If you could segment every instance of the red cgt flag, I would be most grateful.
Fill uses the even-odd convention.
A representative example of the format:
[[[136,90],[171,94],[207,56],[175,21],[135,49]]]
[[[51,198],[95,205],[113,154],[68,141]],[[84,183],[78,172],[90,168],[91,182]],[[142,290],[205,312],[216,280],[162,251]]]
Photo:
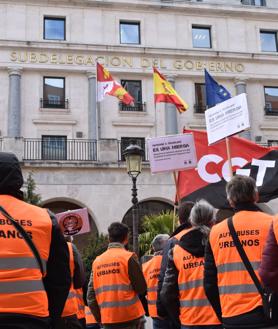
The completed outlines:
[[[180,199],[194,202],[200,198],[204,198],[217,208],[228,208],[225,189],[226,184],[229,179],[229,167],[226,150],[225,140],[213,145],[208,146],[207,133],[203,131],[184,130],[184,133],[193,133],[194,137],[198,162],[197,168],[179,172],[178,181],[178,194]],[[265,202],[278,197],[278,147],[263,147],[241,137],[230,137],[230,144],[233,172],[237,174],[252,176],[256,181],[259,192],[260,202]]]

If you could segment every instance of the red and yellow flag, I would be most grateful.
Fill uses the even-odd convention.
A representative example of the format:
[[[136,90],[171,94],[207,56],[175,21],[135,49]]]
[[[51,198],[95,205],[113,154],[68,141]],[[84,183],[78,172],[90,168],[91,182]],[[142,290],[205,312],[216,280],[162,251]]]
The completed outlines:
[[[121,85],[121,84],[114,80],[112,76],[108,70],[104,68],[101,64],[97,63],[97,101],[100,102],[104,99],[105,95],[109,95],[117,97],[120,101],[127,105],[133,105],[134,103],[134,99]]]
[[[182,100],[182,99],[175,90],[172,86],[169,81],[166,80],[164,76],[160,73],[158,71],[154,66],[153,69],[154,91],[154,97],[155,103],[163,102],[166,103],[171,103],[175,105],[177,109],[180,113],[185,112],[188,108],[188,104]]]

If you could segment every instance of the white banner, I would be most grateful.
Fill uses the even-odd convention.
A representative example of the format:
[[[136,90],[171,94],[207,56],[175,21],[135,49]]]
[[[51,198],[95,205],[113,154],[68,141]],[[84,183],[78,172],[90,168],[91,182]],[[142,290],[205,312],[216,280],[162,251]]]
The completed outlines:
[[[205,111],[205,115],[208,138],[208,144],[210,145],[226,137],[233,135],[242,131],[250,127],[249,117],[246,94],[240,94],[217,105]]]
[[[196,167],[197,163],[197,160],[193,135],[190,133],[186,134],[167,136],[163,136],[159,137],[151,138],[147,140],[148,146],[150,165],[152,173],[167,172],[178,170],[182,170]]]

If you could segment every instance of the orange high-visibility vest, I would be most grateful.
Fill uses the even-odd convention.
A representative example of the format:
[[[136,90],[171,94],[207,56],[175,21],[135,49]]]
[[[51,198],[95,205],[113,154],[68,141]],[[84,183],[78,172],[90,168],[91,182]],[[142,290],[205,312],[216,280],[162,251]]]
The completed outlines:
[[[141,303],[131,284],[128,273],[128,261],[133,254],[123,248],[111,248],[96,258],[92,266],[94,288],[101,315],[101,322],[105,324],[114,323],[120,323],[130,321],[139,318],[145,314]]]
[[[85,306],[85,313],[86,321],[86,325],[95,324],[98,322],[95,319],[95,318],[91,312],[89,307],[87,306]]]
[[[246,269],[235,247],[227,225],[227,219],[212,228],[210,235],[210,242],[217,270],[218,284],[222,314],[223,317],[231,317],[243,314],[251,311],[257,307],[262,305],[262,300],[254,283]],[[248,258],[258,276],[258,270],[262,257],[262,253],[273,217],[269,215],[258,211],[241,211],[233,216],[233,221],[235,229],[238,233],[239,238],[243,246]]]
[[[184,229],[178,233],[174,236],[178,241],[182,238],[182,236],[192,230],[192,228],[187,228],[185,229]]]
[[[277,242],[278,244],[278,217],[277,215],[273,222],[273,228],[274,234]]]
[[[179,300],[180,304],[180,321],[182,325],[191,326],[219,325],[220,323],[212,307],[205,294],[203,283],[203,277],[204,257],[195,257],[178,245],[175,245],[173,249],[173,258],[175,266],[178,271]]]
[[[77,314],[78,310],[78,306],[76,297],[76,293],[73,285],[74,267],[74,261],[73,248],[71,243],[69,242],[67,242],[68,247],[69,251],[69,260],[71,280],[71,284],[68,296],[62,313],[62,317],[70,316],[73,315]]]
[[[41,317],[45,317],[49,316],[47,295],[43,284],[41,271],[36,259],[26,242],[17,231],[10,221],[0,214],[0,298],[0,313],[12,313],[23,314]],[[5,195],[0,195],[0,204],[13,218],[19,222],[29,235],[37,248],[42,260],[44,268],[44,275],[46,275],[46,265],[49,255],[51,242],[52,222],[47,210],[26,203],[11,196]]]
[[[83,289],[81,288],[79,289],[75,289],[75,293],[78,307],[77,318],[80,319],[85,318],[85,305],[83,295]]]
[[[156,304],[157,300],[158,279],[160,271],[162,259],[162,255],[155,255],[154,257],[145,263],[144,263],[142,267],[144,276],[147,284],[147,295],[148,307],[149,315],[153,318],[154,318],[158,317]]]

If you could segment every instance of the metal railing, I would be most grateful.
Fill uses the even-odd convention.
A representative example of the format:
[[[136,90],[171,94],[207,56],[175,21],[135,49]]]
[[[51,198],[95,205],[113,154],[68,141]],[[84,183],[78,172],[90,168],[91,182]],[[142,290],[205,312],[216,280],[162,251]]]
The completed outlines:
[[[258,1],[252,0],[241,0],[241,3],[244,5],[260,6],[266,6],[266,4],[265,0],[260,0],[260,3],[256,2]]]
[[[118,160],[119,162],[124,161],[125,161],[125,159],[123,155],[123,152],[124,150],[122,146],[122,141],[120,140],[118,140]],[[142,161],[147,162],[149,161],[148,149],[147,148],[147,144],[145,141],[145,144],[143,146],[138,144],[141,148],[142,146],[143,152],[144,150],[144,155]]]
[[[145,112],[146,110],[146,103],[135,103],[134,106],[128,105],[125,104],[120,102],[119,105],[119,109],[120,111],[137,112]]]
[[[78,139],[74,140],[58,139],[49,140],[37,139],[24,139],[24,155],[23,160],[45,160],[68,161],[97,161],[97,140],[84,140]]]
[[[278,108],[272,108],[268,106],[267,105],[264,109],[265,111],[265,115],[276,116],[278,115]]]
[[[69,103],[68,99],[62,100],[56,100],[42,99],[41,97],[40,102],[40,108],[57,108],[68,109],[69,107]]]

